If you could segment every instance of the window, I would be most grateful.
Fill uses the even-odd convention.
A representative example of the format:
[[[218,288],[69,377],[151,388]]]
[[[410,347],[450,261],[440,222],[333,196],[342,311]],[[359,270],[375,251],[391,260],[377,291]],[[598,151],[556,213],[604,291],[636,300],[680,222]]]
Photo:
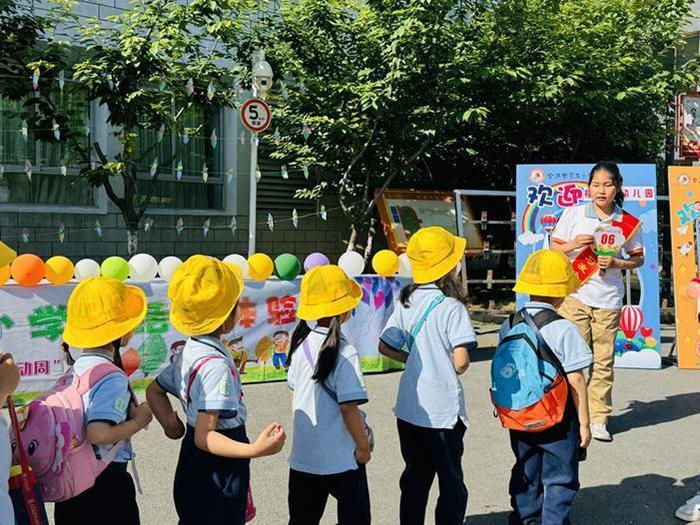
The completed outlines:
[[[22,131],[26,101],[14,101],[0,97],[0,163],[2,175],[0,179],[0,206],[2,211],[64,211],[75,207],[77,211],[94,211],[102,213],[106,210],[106,199],[79,177],[80,161],[84,156],[89,144],[85,130],[90,114],[86,90],[74,85],[66,85],[63,91],[54,93],[48,101],[66,119],[62,129],[58,127],[63,140],[55,140],[53,121],[39,120],[34,131],[28,134],[25,141]],[[72,141],[64,140],[68,134],[72,135]],[[31,169],[31,181],[26,173]]]
[[[139,167],[142,178],[137,183],[141,195],[145,194],[153,183],[149,177],[154,161],[160,164],[172,159],[170,165],[162,171],[156,184],[149,207],[150,212],[161,210],[216,210],[225,211],[227,207],[226,190],[226,175],[224,171],[222,159],[223,142],[220,137],[223,134],[221,112],[216,108],[191,107],[182,115],[183,126],[191,135],[186,145],[182,137],[165,134],[158,144],[158,131],[142,129],[139,133],[139,147],[142,157]],[[211,135],[214,130],[217,135],[217,147],[212,146]],[[207,168],[208,178],[205,184],[202,174],[205,163]],[[179,166],[182,167],[180,179],[176,176]]]

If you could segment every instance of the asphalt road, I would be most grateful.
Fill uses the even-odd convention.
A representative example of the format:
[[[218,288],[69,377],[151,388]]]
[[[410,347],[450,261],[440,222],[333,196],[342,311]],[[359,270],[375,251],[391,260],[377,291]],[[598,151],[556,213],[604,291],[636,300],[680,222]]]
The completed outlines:
[[[669,367],[659,371],[621,370],[616,371],[614,396],[615,412],[609,426],[616,436],[612,444],[594,443],[581,470],[582,487],[575,502],[573,519],[575,524],[616,525],[626,524],[661,525],[681,523],[673,517],[675,509],[700,488],[700,373]],[[493,416],[488,393],[490,365],[496,335],[488,333],[479,337],[481,348],[472,354],[473,364],[463,378],[471,426],[466,435],[463,465],[469,494],[468,515],[465,523],[469,525],[506,524],[509,505],[507,486],[512,459],[507,434]],[[368,468],[374,524],[384,525],[398,524],[399,478],[403,465],[392,411],[400,373],[366,376],[371,401],[366,408],[377,439],[377,447]],[[166,439],[155,420],[148,430],[137,435],[134,440],[138,468],[144,493],[138,497],[143,524],[177,524],[171,491],[179,443]],[[287,515],[287,488],[290,435],[286,447],[278,456],[254,460],[252,466],[252,486],[259,516],[251,523],[262,525],[286,524]],[[247,385],[244,390],[250,414],[249,435],[253,438],[272,420],[292,429],[288,389],[284,383]],[[330,499],[322,524],[335,524],[335,503]],[[434,523],[432,513],[437,497],[436,482],[431,495],[428,523]],[[493,331],[496,326],[480,326],[479,332]]]

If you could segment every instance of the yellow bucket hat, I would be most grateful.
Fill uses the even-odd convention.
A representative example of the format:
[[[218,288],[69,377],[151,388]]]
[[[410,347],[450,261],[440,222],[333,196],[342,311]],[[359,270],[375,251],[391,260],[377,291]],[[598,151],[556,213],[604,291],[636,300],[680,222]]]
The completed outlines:
[[[362,290],[358,283],[348,277],[342,269],[335,265],[323,265],[312,268],[302,279],[299,305],[297,314],[299,318],[307,321],[336,316],[349,311],[358,306],[362,299]]]
[[[561,253],[552,250],[542,249],[531,254],[527,259],[521,270],[513,290],[519,293],[547,297],[566,297],[576,290],[581,284],[567,256]]]
[[[441,227],[434,226],[419,229],[410,239],[407,248],[407,254],[412,266],[413,279],[416,284],[424,284],[434,282],[446,275],[456,267],[464,255],[466,246],[466,239],[454,235]]]
[[[145,294],[140,288],[127,285],[120,281],[107,277],[92,277],[79,283],[68,298],[67,315],[63,336],[64,341],[69,345],[78,348],[98,348],[111,343],[138,327],[143,321],[147,312],[147,303]]]
[[[177,330],[187,336],[194,336],[210,334],[220,327],[230,315],[243,292],[244,284],[240,268],[203,255],[194,255],[176,269],[168,288],[168,296],[171,302],[170,321]]]

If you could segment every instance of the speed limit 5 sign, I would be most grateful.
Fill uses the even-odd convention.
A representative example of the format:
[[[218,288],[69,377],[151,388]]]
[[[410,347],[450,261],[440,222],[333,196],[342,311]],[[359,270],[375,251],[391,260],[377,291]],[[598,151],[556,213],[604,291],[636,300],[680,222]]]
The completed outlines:
[[[241,119],[246,128],[253,132],[261,132],[265,130],[269,127],[271,120],[271,112],[269,107],[262,99],[253,98],[246,101],[241,108]]]

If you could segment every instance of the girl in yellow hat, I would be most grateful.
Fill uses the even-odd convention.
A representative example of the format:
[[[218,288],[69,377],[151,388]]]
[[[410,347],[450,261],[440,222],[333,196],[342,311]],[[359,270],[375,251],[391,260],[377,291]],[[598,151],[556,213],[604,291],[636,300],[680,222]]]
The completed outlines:
[[[467,370],[469,363],[468,350],[477,347],[476,337],[471,325],[462,286],[457,277],[460,262],[464,255],[466,241],[439,227],[421,228],[412,236],[407,246],[407,254],[412,266],[414,283],[405,287],[380,339],[379,352],[391,359],[407,364],[401,380],[395,409],[402,455],[406,464],[401,480],[400,524],[423,524],[430,488],[437,472],[441,492],[435,513],[436,523],[459,525],[463,523],[467,502],[467,493],[461,466],[463,439],[468,423],[463,390],[458,376]]]
[[[93,487],[68,500],[56,503],[54,517],[56,525],[86,524],[101,520],[107,523],[134,525],[140,523],[133,479],[126,469],[127,462],[134,457],[129,438],[147,425],[153,419],[147,402],[135,405],[126,374],[110,372],[83,396],[87,440],[92,443],[97,458],[104,458],[114,445],[124,441],[115,458],[97,478]],[[140,289],[107,277],[94,277],[81,282],[69,297],[63,339],[71,347],[83,350],[73,365],[73,376],[89,375],[95,368],[108,362],[122,368],[119,349],[127,344],[146,316],[147,304],[144,292]]]
[[[253,444],[249,442],[246,431],[247,410],[243,400],[241,381],[233,359],[221,339],[222,335],[231,332],[237,323],[239,299],[243,291],[243,279],[239,268],[202,255],[194,255],[178,268],[169,284],[168,295],[171,302],[170,320],[175,328],[188,337],[184,349],[175,355],[171,363],[148,388],[147,395],[155,416],[170,439],[183,438],[174,483],[174,499],[180,525],[225,523],[241,525],[245,522],[250,474],[250,458],[274,455],[284,446],[285,432],[279,424],[271,423]],[[186,427],[180,420],[169,401],[167,393],[179,399],[186,415]]]
[[[370,461],[370,432],[364,421],[364,415],[357,406],[368,401],[358,352],[342,336],[341,325],[351,318],[353,309],[362,301],[361,287],[334,264],[314,267],[302,280],[299,306],[297,314],[301,321],[293,333],[288,361],[288,385],[293,390],[294,438],[290,459],[289,502],[290,525],[317,525],[322,517],[329,493],[338,501],[338,521],[340,525],[364,525],[370,523],[370,500],[365,465]],[[306,321],[316,321],[314,328],[310,328]]]

